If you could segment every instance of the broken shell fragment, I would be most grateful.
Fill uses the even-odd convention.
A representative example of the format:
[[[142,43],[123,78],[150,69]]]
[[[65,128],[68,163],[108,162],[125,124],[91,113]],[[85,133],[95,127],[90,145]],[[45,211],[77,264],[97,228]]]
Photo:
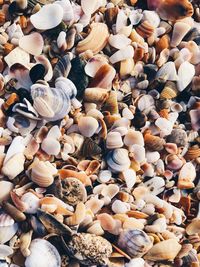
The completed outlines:
[[[112,55],[109,59],[109,61],[113,64],[117,63],[117,62],[125,60],[129,58],[132,58],[134,55],[134,50],[132,46],[130,45],[128,45],[128,46],[119,50]]]
[[[176,22],[174,25],[172,36],[171,42],[171,46],[173,47],[177,47],[180,43],[184,37],[189,31],[191,27],[187,24],[182,22]]]
[[[198,219],[194,219],[193,221],[186,226],[186,232],[188,235],[192,235],[199,234],[199,230],[200,220]]]
[[[20,47],[30,54],[35,56],[39,56],[42,52],[44,44],[43,38],[42,37],[40,33],[34,32],[29,35],[23,36],[19,41],[19,47]]]
[[[195,187],[193,182],[196,177],[196,171],[194,165],[190,162],[188,162],[184,164],[179,173],[178,182],[178,188],[183,189],[187,189]]]

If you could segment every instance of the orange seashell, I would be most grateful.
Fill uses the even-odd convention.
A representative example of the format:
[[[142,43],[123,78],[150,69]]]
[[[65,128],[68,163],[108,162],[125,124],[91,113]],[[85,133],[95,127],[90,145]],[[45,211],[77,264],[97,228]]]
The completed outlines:
[[[92,160],[89,164],[86,170],[85,171],[86,175],[91,175],[95,173],[100,167],[101,165],[99,161],[97,160]]]
[[[164,20],[168,20],[173,21],[185,18],[186,17],[190,17],[193,15],[194,11],[192,4],[187,0],[165,0],[163,1],[162,1],[157,10],[158,13],[160,17]]]
[[[4,46],[4,53],[7,55],[8,54],[14,49],[14,45],[10,43],[6,43]]]
[[[1,11],[0,12],[0,25],[3,25],[5,23],[6,19],[5,13]]]
[[[158,54],[163,50],[167,48],[169,48],[170,43],[170,39],[168,35],[166,34],[164,35],[160,38],[158,42],[156,42],[156,51]]]
[[[172,99],[176,97],[178,92],[177,87],[175,82],[169,81],[168,81],[165,86],[161,93],[161,98],[166,99]]]
[[[87,175],[83,172],[79,172],[71,170],[66,169],[62,169],[58,171],[58,173],[61,179],[63,179],[71,177],[77,178],[79,180],[85,185],[87,185],[91,186],[91,181]]]
[[[130,217],[133,217],[137,219],[145,219],[149,217],[150,216],[144,213],[139,211],[131,210],[132,211],[128,211],[126,214]]]
[[[133,42],[135,42],[139,44],[144,44],[144,40],[143,37],[138,34],[135,29],[133,29],[129,37],[132,41]]]
[[[135,49],[134,56],[134,61],[137,62],[142,60],[144,56],[145,53],[143,52],[145,52],[143,48],[139,47]]]
[[[188,160],[192,160],[197,158],[200,157],[200,147],[197,145],[193,145],[195,146],[190,147],[185,155],[185,159]]]
[[[97,218],[100,222],[103,229],[107,231],[112,231],[115,227],[116,223],[114,219],[113,219],[111,215],[104,213],[97,215]]]
[[[145,21],[141,23],[136,29],[137,33],[143,37],[144,38],[149,38],[154,32],[154,27],[147,21]]]
[[[165,142],[165,140],[157,136],[152,135],[148,133],[146,135],[145,133],[144,139],[145,145],[150,151],[154,150],[152,151],[159,151],[163,150]]]

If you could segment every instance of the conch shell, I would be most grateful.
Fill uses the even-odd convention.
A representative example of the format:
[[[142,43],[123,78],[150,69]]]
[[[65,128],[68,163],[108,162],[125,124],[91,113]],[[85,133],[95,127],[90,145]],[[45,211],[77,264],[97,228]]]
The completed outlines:
[[[84,52],[88,50],[90,50],[95,54],[96,54],[102,50],[108,42],[109,34],[107,25],[103,23],[93,23],[91,26],[91,31],[87,37],[83,40],[78,43],[76,50],[79,54]]]

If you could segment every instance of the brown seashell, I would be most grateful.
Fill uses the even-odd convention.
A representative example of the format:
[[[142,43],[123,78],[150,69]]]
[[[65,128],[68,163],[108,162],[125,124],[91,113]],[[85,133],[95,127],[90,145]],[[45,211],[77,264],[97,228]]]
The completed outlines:
[[[152,135],[148,133],[146,134],[145,134],[144,138],[145,146],[146,146],[148,150],[153,151],[159,151],[163,150],[165,144],[165,140],[157,136]]]
[[[166,34],[164,35],[160,38],[158,42],[156,42],[156,51],[158,54],[165,49],[169,48],[170,43],[170,39],[168,35]]]
[[[138,219],[146,219],[150,216],[142,212],[134,210],[130,210],[132,211],[128,211],[126,214],[130,217],[132,217]]]
[[[95,88],[89,88],[85,89],[84,94],[84,99],[86,102],[90,102],[95,103],[99,105],[102,105],[106,100],[109,96],[108,90],[106,89],[94,87]]]
[[[194,188],[195,186],[193,182],[196,177],[196,171],[194,165],[190,162],[186,162],[182,167],[179,172],[178,181],[177,187],[180,189],[187,189]]]
[[[174,259],[177,255],[181,249],[182,246],[178,243],[176,239],[169,239],[160,242],[154,245],[147,253],[144,257],[146,260],[155,261],[170,260],[174,260]]]
[[[138,33],[135,29],[133,29],[130,35],[131,36],[129,36],[133,43],[134,42],[135,42],[142,45],[143,43],[144,45],[144,40],[142,36],[139,34]]]
[[[4,24],[6,20],[6,18],[5,13],[2,11],[0,11],[0,26]]]
[[[16,221],[22,221],[26,220],[26,218],[25,214],[16,208],[16,207],[9,203],[4,201],[2,204],[2,207],[6,213],[7,213]]]
[[[159,15],[163,20],[167,20],[174,21],[185,18],[186,17],[190,17],[193,15],[194,11],[192,4],[187,0],[181,0],[183,1],[175,0],[164,0],[166,1],[162,1],[157,10],[157,11]]]
[[[195,219],[188,225],[187,225],[186,229],[186,233],[189,235],[199,234],[200,232],[200,219]]]
[[[118,7],[113,7],[106,9],[105,14],[105,16],[106,24],[110,27],[117,22],[116,21],[116,20],[118,12]]]
[[[120,115],[119,114],[115,114],[111,115],[109,111],[108,114],[107,113],[104,117],[104,120],[107,126],[107,128],[111,128],[114,123],[118,120],[120,119]]]
[[[163,90],[162,91],[160,96],[162,97],[160,98],[167,99],[172,99],[176,97],[178,92],[177,88],[176,83],[171,81],[167,81],[167,82]]]
[[[84,142],[81,148],[80,155],[87,158],[88,157],[93,157],[101,154],[102,151],[99,145],[90,138],[85,138]]]
[[[89,175],[87,176],[94,174],[99,169],[101,165],[99,161],[97,160],[92,160],[89,164],[85,171],[86,175]]]
[[[143,21],[136,29],[137,33],[144,38],[149,38],[154,32],[154,27],[147,21]]]
[[[139,47],[135,49],[134,54],[134,61],[137,62],[142,60],[144,56],[144,49],[140,47]]]
[[[106,100],[102,109],[110,112],[110,114],[118,114],[119,112],[118,105],[117,96],[117,92],[115,91],[111,91],[108,98]]]
[[[188,149],[188,150],[184,157],[185,157],[186,160],[192,160],[197,158],[200,157],[200,147],[197,145],[195,145],[189,148]]]

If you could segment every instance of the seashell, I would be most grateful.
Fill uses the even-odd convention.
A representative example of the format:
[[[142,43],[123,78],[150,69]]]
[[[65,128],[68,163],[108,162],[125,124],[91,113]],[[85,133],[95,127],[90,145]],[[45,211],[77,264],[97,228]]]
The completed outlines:
[[[103,107],[103,110],[110,112],[110,114],[118,114],[119,112],[118,108],[117,93],[116,91],[110,91],[109,96],[106,100]]]
[[[48,4],[44,6],[38,11],[38,12],[30,16],[30,20],[34,27],[39,30],[48,30],[54,28],[60,24],[63,18],[63,13],[64,15],[63,9],[60,5],[56,4]]]
[[[19,47],[21,48],[30,54],[35,56],[39,56],[42,52],[44,46],[44,42],[41,34],[35,32],[28,35],[24,36],[19,39]]]
[[[107,154],[107,163],[109,167],[110,167],[112,172],[120,172],[124,171],[129,168],[130,164],[130,160],[128,156],[128,151],[126,149],[118,148],[120,149],[115,149]]]
[[[168,99],[172,99],[176,97],[178,92],[177,87],[175,83],[171,81],[167,81],[167,84],[166,82],[165,86],[160,95],[162,97],[160,98]]]
[[[26,220],[26,218],[25,214],[18,209],[14,206],[8,202],[3,202],[2,205],[3,209],[16,221],[22,221]]]
[[[109,133],[108,133],[106,141],[106,147],[109,149],[113,149],[122,147],[123,145],[122,139],[120,133],[116,132],[111,132]]]
[[[99,174],[98,173],[98,177],[97,180],[101,183],[105,183],[109,182],[112,176],[112,175],[111,171],[107,170],[101,170]]]
[[[2,188],[4,189],[0,191],[0,202],[5,201],[9,198],[10,194],[10,193],[12,190],[14,186],[13,183],[12,183],[8,181],[0,181],[0,188]]]
[[[134,185],[136,182],[136,173],[133,169],[129,168],[131,169],[128,169],[122,172],[122,173],[118,176],[124,180],[128,189],[132,189]]]
[[[165,182],[163,178],[156,176],[154,177],[149,180],[145,182],[144,181],[144,185],[148,188],[152,195],[158,195],[162,192],[164,191],[165,187]]]
[[[8,257],[9,256],[14,253],[13,249],[10,247],[6,245],[2,245],[1,243],[0,248],[0,255],[1,259],[4,258]]]
[[[191,122],[193,130],[198,131],[200,128],[199,118],[200,114],[200,109],[194,109],[189,112],[191,120]]]
[[[129,146],[129,151],[133,153],[134,160],[139,163],[141,163],[141,164],[145,162],[146,159],[145,154],[145,148],[143,146],[136,144],[132,145],[130,148]]]
[[[124,138],[124,143],[126,146],[130,146],[135,144],[139,145],[144,146],[144,141],[142,133],[138,131],[132,130],[134,129],[129,129],[127,133]]]
[[[164,149],[165,140],[157,136],[152,135],[147,133],[148,134],[145,134],[144,138],[145,146],[146,146],[148,150],[153,151],[160,151]]]
[[[132,229],[143,230],[144,228],[144,224],[137,219],[133,218],[128,218],[124,221],[123,226],[124,231],[125,229],[128,230],[134,230]]]
[[[178,76],[177,87],[180,92],[182,92],[190,83],[195,75],[195,69],[193,65],[186,61],[181,64],[178,71]]]
[[[24,170],[24,166],[25,158],[23,154],[24,153],[18,153],[12,156],[7,160],[5,158],[2,169],[2,173],[7,176],[12,180],[13,179]]]
[[[78,225],[83,221],[86,215],[86,210],[85,205],[81,202],[79,202],[76,207],[76,209],[73,215],[65,219],[65,224],[70,225],[68,226],[73,226]]]
[[[81,117],[78,122],[78,124],[79,130],[82,135],[86,137],[90,137],[94,135],[98,128],[99,127],[98,122],[95,118],[88,116],[84,116],[86,117]]]
[[[0,216],[0,227],[3,227],[12,226],[15,222],[11,216],[5,213],[1,213]]]
[[[120,31],[121,30],[125,27],[127,26],[127,19],[128,19],[124,11],[123,10],[119,10],[117,15],[116,22],[116,32],[119,33]]]
[[[140,97],[137,103],[137,108],[142,112],[146,112],[148,113],[150,109],[152,109],[154,105],[154,101],[155,102],[152,96],[150,95],[144,95]]]
[[[7,64],[9,68],[15,64],[21,64],[23,66],[28,67],[29,65],[30,60],[30,56],[27,52],[23,50],[19,47],[17,47],[11,51],[8,55],[4,57],[4,59]]]
[[[189,223],[186,227],[186,233],[190,236],[195,234],[199,234],[199,229],[200,221],[197,217],[197,219],[193,219],[192,222]]]
[[[61,266],[61,259],[59,254],[56,248],[51,243],[46,240],[37,238],[37,239],[32,240],[32,241],[29,248],[30,252],[30,255],[26,258],[25,263],[25,267],[38,267],[42,265],[44,267],[57,267]],[[40,259],[39,261],[37,260]]]
[[[87,15],[92,15],[96,10],[97,8],[98,10],[98,1],[96,0],[91,3],[90,1],[86,0],[81,0],[81,5],[83,12]]]
[[[158,15],[155,11],[144,10],[143,13],[143,18],[144,22],[145,20],[149,22],[152,26],[156,28],[158,27],[160,23],[160,19]]]
[[[29,248],[31,241],[33,231],[32,230],[26,233],[22,233],[20,237],[20,250],[23,256],[26,257],[30,256],[31,252],[29,249]]]
[[[90,224],[89,225],[87,229],[87,233],[94,234],[97,236],[100,236],[104,234],[104,231],[102,227],[101,226],[100,221],[97,220],[95,221]]]
[[[76,48],[77,53],[82,53],[88,50],[90,50],[94,53],[92,54],[96,54],[99,52],[104,48],[107,43],[109,36],[107,25],[102,23],[93,23],[91,26],[91,30],[88,36],[83,40],[79,42]]]
[[[177,241],[176,239],[169,239],[160,242],[154,245],[147,253],[144,257],[146,260],[155,261],[169,260],[172,261],[176,257],[179,252],[181,248],[181,246]]]
[[[161,51],[165,50],[163,49],[168,49],[170,44],[169,45],[170,40],[169,36],[166,34],[164,35],[160,38],[158,42],[156,42],[156,51],[157,53],[161,53]]]
[[[121,61],[120,66],[120,77],[124,77],[131,74],[134,67],[134,62],[133,58],[128,58],[128,59]]]
[[[176,128],[178,129],[173,129],[170,135],[167,136],[167,142],[171,143],[175,143],[178,146],[184,146],[182,147],[186,146],[186,145],[188,141],[187,135],[185,131],[182,129],[180,129]]]
[[[70,98],[69,92],[68,90],[64,90],[60,88],[54,89],[56,88],[51,88],[47,86],[38,84],[35,84],[31,86],[31,95],[33,99],[33,106],[38,113],[48,121],[55,121],[61,119],[65,116],[67,115],[70,110],[71,105],[69,96]]]
[[[124,35],[120,34],[112,35],[112,33],[109,37],[108,41],[111,46],[117,49],[122,49],[126,47],[131,44],[131,40]]]
[[[172,48],[173,47],[177,47],[181,42],[184,37],[189,31],[191,28],[191,26],[187,24],[180,21],[179,21],[174,24],[174,26],[172,35],[171,44],[170,42]]]
[[[87,156],[93,157],[97,155],[101,154],[102,150],[101,149],[96,142],[95,142],[90,138],[86,138],[81,148],[81,155],[84,157],[89,157]]]
[[[142,257],[145,254],[151,249],[152,245],[153,245],[151,240],[147,234],[141,230],[137,229],[132,229],[134,230],[125,230],[120,233],[119,237],[117,242],[119,247],[123,250],[132,258]]]
[[[85,66],[85,68],[84,69],[86,74],[91,77],[94,77],[100,68],[107,63],[107,62],[106,58],[102,56],[99,54],[98,54],[90,59],[89,60]]]
[[[178,180],[178,182],[177,187],[181,189],[189,189],[194,187],[194,183],[193,182],[196,177],[196,171],[194,165],[190,162],[186,162],[182,167],[179,173]]]
[[[61,179],[64,179],[69,177],[73,178],[72,177],[76,178],[81,181],[84,185],[91,185],[91,182],[88,176],[83,172],[79,172],[71,170],[66,169],[63,169],[59,170],[59,175]]]
[[[59,59],[54,68],[53,73],[53,77],[56,79],[60,77],[66,77],[64,78],[68,77],[68,75],[70,71],[71,67],[70,56],[67,54],[65,55]]]
[[[111,208],[114,213],[116,214],[120,213],[118,214],[123,214],[129,211],[130,209],[130,205],[128,203],[124,202],[123,202],[120,200],[115,200],[112,204]]]
[[[196,76],[195,75],[192,81],[192,91],[196,93],[198,95],[199,95],[200,89],[200,77]]]
[[[119,50],[112,55],[109,59],[109,61],[113,64],[117,63],[118,62],[122,61],[126,59],[131,58],[134,56],[134,50],[132,46],[130,45],[128,45],[128,46]]]
[[[62,195],[62,200],[66,203],[73,206],[77,205],[80,202],[86,202],[87,198],[87,193],[85,188],[82,182],[75,178],[66,178],[61,181],[62,185],[62,191],[63,197]]]
[[[84,100],[88,102],[99,104],[101,105],[102,104],[105,102],[109,95],[108,91],[107,89],[99,88],[87,88],[86,90],[85,88],[84,95]]]
[[[119,190],[119,187],[117,185],[113,184],[109,184],[109,185],[104,187],[101,192],[101,195],[105,197],[109,197],[111,199],[118,194]]]
[[[57,1],[53,3],[60,5],[62,7],[63,11],[63,16],[62,20],[67,24],[71,24],[69,23],[74,20],[74,12],[73,7],[70,1],[68,0],[67,1],[61,0],[62,1]]]
[[[56,79],[55,84],[56,89],[64,90],[62,91],[65,92],[69,95],[70,99],[72,99],[76,96],[77,92],[77,91],[76,87],[72,81],[64,77],[60,77]]]
[[[192,160],[197,158],[200,157],[200,149],[198,145],[194,145],[194,146],[189,147],[184,157],[187,159],[185,160]]]
[[[31,167],[31,180],[35,183],[42,187],[47,187],[51,185],[53,183],[54,177],[57,173],[57,170],[50,162],[46,161],[40,161],[40,160],[36,158]]]
[[[46,81],[50,81],[52,79],[53,75],[52,65],[51,64],[47,57],[44,56],[44,55],[40,55],[35,57],[36,62],[42,64],[45,68],[45,73],[44,80]],[[64,57],[66,56],[62,57],[62,59],[66,58]]]
[[[26,207],[26,210],[23,212],[30,214],[35,214],[40,205],[39,202],[39,198],[34,194],[30,192],[25,193],[21,198],[21,201],[25,203]]]
[[[49,155],[53,155],[57,156],[59,153],[61,148],[60,145],[59,141],[57,141],[57,140],[53,138],[48,137],[44,139],[41,145],[42,150],[48,154]]]
[[[144,267],[145,265],[145,261],[141,258],[134,258],[136,259],[131,259],[130,262],[125,265],[125,267],[135,267],[133,266],[138,267]]]
[[[101,66],[88,86],[93,87],[101,88],[110,89],[112,85],[112,82],[116,74],[116,71],[111,65],[107,64],[103,64],[105,65]]]
[[[112,247],[109,241],[108,241],[104,238],[100,236],[97,236],[93,234],[85,233],[78,233],[74,235],[73,235],[72,239],[67,242],[63,239],[63,242],[65,242],[65,247],[68,254],[72,257],[76,259],[82,264],[91,266],[94,265],[105,265],[107,264],[109,260],[108,259],[111,255],[112,251]]]
[[[170,53],[169,49],[164,49],[164,50],[160,52],[160,56],[156,63],[157,63],[157,66],[160,67],[161,67],[168,61]]]
[[[157,73],[156,77],[157,79],[161,78],[165,78],[166,80],[173,81],[177,81],[178,79],[178,78],[174,62],[170,61],[170,62],[165,63],[159,70]]]
[[[193,8],[192,4],[187,0],[184,0],[180,2],[179,1],[167,0],[166,1],[162,1],[158,7],[157,11],[162,20],[167,20],[174,21],[185,18],[186,17],[190,17],[192,16],[194,11]]]
[[[9,226],[1,226],[0,229],[0,244],[3,244],[9,241],[16,233],[18,229],[18,225],[19,224],[15,223]]]
[[[101,226],[105,231],[109,231],[109,232],[113,231],[114,227],[115,229],[116,223],[116,222],[111,215],[104,213],[99,214],[97,215],[97,219],[99,220]]]
[[[85,204],[87,209],[90,209],[93,214],[95,214],[99,212],[103,206],[104,205],[104,201],[101,199],[99,199],[95,197],[96,198],[90,198]]]
[[[154,26],[148,21],[146,20],[142,22],[136,29],[137,33],[144,38],[148,38],[152,35],[153,35],[155,29]]]

